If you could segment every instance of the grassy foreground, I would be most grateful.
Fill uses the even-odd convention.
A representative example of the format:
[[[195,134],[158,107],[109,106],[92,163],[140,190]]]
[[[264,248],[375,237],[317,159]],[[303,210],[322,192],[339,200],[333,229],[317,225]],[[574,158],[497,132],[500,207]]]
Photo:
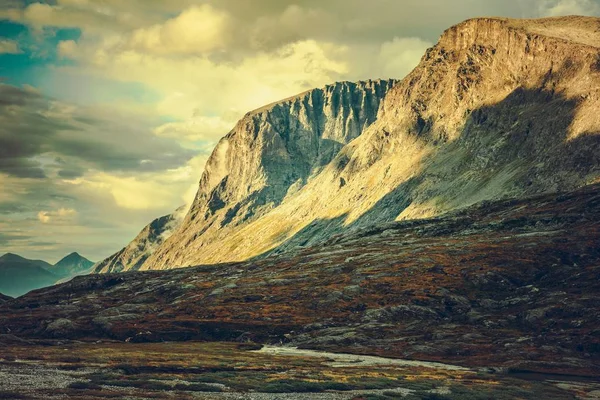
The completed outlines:
[[[244,398],[269,399],[298,398],[365,399],[540,399],[573,399],[599,388],[595,383],[569,383],[554,381],[531,381],[513,378],[504,374],[491,374],[473,371],[453,371],[431,368],[389,365],[351,366],[336,366],[326,358],[291,356],[277,356],[253,352],[258,346],[250,344],[185,342],[181,343],[144,343],[96,342],[43,345],[17,345],[0,349],[0,399],[48,399],[68,397],[74,399],[109,399],[113,398],[144,399]]]

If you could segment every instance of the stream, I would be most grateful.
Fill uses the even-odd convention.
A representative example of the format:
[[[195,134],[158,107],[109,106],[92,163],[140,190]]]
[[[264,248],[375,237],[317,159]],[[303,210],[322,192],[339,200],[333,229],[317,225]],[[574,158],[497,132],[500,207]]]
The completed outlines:
[[[471,369],[459,366],[435,362],[418,361],[388,358],[383,357],[337,353],[333,353],[313,350],[299,349],[297,347],[265,346],[263,348],[253,352],[272,355],[283,356],[315,357],[329,359],[325,364],[334,367],[364,366],[385,365],[390,365],[414,367],[420,367],[449,370],[454,371],[471,371]]]

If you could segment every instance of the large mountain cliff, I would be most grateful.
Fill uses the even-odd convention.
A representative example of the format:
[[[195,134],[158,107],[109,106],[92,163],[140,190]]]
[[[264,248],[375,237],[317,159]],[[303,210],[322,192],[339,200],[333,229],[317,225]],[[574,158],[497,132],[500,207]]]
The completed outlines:
[[[600,179],[600,20],[596,18],[568,17],[536,20],[486,18],[467,21],[445,31],[437,45],[427,51],[418,67],[401,82],[379,81],[354,84],[344,83],[300,95],[247,114],[215,149],[206,166],[194,204],[178,229],[144,263],[140,269],[160,269],[244,259],[316,244],[340,232],[394,220],[431,217],[485,200],[575,189]]]
[[[183,222],[178,218],[166,216],[153,221],[126,247],[97,265],[96,272],[119,272],[125,270],[138,270],[174,230],[187,244],[195,241],[213,243],[227,231],[259,217],[276,207],[287,197],[300,190],[307,182],[309,178],[319,173],[337,154],[341,148],[364,132],[376,119],[380,104],[386,94],[397,81],[391,80],[377,80],[354,83],[343,82],[308,91],[282,101],[268,105],[248,113],[236,125],[233,130],[218,143],[206,165],[195,200]]]

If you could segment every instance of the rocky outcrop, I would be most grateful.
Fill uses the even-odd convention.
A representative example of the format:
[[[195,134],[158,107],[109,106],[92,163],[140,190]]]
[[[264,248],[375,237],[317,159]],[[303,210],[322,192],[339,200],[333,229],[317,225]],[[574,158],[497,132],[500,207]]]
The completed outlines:
[[[427,51],[418,67],[400,83],[370,82],[359,84],[336,84],[324,90],[312,91],[250,113],[218,144],[206,167],[195,202],[179,229],[145,261],[140,269],[159,269],[246,259],[316,245],[336,234],[397,220],[431,217],[487,200],[569,190],[600,180],[600,119],[596,116],[600,107],[599,18],[569,17],[537,20],[516,20],[489,18],[469,20],[445,31],[437,45]]]
[[[93,269],[93,273],[99,273],[120,272],[126,270],[138,270],[146,260],[179,226],[186,210],[182,205],[174,213],[156,219],[149,224],[137,235],[135,239],[124,248],[102,261],[96,264]]]

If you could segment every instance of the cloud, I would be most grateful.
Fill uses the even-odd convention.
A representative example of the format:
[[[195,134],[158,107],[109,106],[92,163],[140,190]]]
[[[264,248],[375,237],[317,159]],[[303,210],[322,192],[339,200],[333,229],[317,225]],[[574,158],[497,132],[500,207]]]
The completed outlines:
[[[57,47],[57,51],[59,56],[65,58],[73,58],[76,56],[77,50],[77,42],[74,40],[63,40],[58,43]]]
[[[194,6],[184,11],[176,17],[168,20],[162,24],[157,24],[147,28],[142,28],[134,31],[128,39],[127,44],[129,48],[154,54],[180,54],[188,55],[199,54],[223,48],[228,44],[231,22],[227,13],[216,9],[207,3],[200,6]]]
[[[257,49],[273,49],[289,43],[309,39],[321,40],[319,39],[329,40],[342,32],[343,28],[342,22],[336,18],[334,13],[318,8],[308,8],[302,7],[296,4],[291,4],[284,9],[282,13],[278,14],[268,15],[257,18],[255,22],[250,25],[248,29],[250,33],[247,38],[251,47]]]
[[[142,119],[116,111],[90,107],[78,107],[46,98],[33,90],[0,84],[0,171],[17,177],[45,178],[55,166],[61,176],[81,173],[82,169],[92,169],[110,171],[158,171],[178,167],[194,156],[193,151],[184,149],[174,141],[152,135],[151,125],[145,124]],[[49,155],[62,157],[63,162],[59,165],[48,163],[42,165],[38,156]]]
[[[11,7],[7,6],[0,10],[0,19],[6,19],[27,25],[39,31],[46,27],[79,28],[88,32],[98,34],[106,31],[106,29],[123,29],[130,28],[135,25],[134,19],[126,15],[119,13],[115,13],[112,8],[104,7],[100,7],[91,2],[60,1],[64,4],[53,5],[39,2],[34,2],[30,4],[15,4]]]
[[[572,15],[596,15],[600,16],[600,4],[595,0],[543,0],[539,6],[539,12],[540,16],[551,16],[549,17]]]
[[[67,208],[61,208],[55,211],[41,211],[37,213],[38,220],[44,224],[55,223],[66,223],[70,221],[74,217],[78,214],[75,209]]]
[[[67,185],[71,186],[70,191],[76,192],[82,197],[111,197],[115,205],[123,209],[132,210],[168,210],[187,202],[187,193],[191,185],[197,188],[197,179],[208,157],[208,153],[203,153],[193,158],[179,168],[153,173],[133,175],[111,174],[104,172],[91,173],[81,177],[64,181]]]
[[[395,37],[393,40],[382,43],[377,62],[382,77],[403,77],[415,68],[418,64],[423,55],[428,48],[433,46],[433,43],[417,38],[401,38]]]
[[[203,116],[202,115],[192,117],[184,121],[167,123],[155,128],[154,133],[158,136],[176,139],[180,142],[188,143],[188,146],[194,147],[194,143],[201,142],[207,142],[216,143],[218,140],[232,129],[236,121],[235,119],[223,118],[219,116]]]
[[[17,87],[0,83],[0,216],[0,228],[8,242],[5,248],[28,256],[49,259],[63,257],[67,248],[76,249],[93,258],[99,259],[117,250],[137,233],[139,228],[158,215],[167,214],[184,202],[183,195],[193,185],[197,185],[209,148],[197,146],[192,150],[184,148],[171,138],[155,136],[153,129],[162,123],[150,113],[141,114],[99,106],[82,106],[55,100],[44,96],[32,87]],[[44,246],[33,245],[37,238],[46,242]]]
[[[17,41],[8,39],[0,39],[0,54],[22,54],[23,52],[19,47],[19,45]]]
[[[101,76],[106,79],[137,81],[160,94],[163,98],[155,105],[159,115],[167,115],[182,120],[197,116],[226,118],[225,114],[235,113],[238,117],[250,110],[314,87],[319,87],[340,79],[348,72],[349,67],[343,59],[348,49],[334,44],[307,40],[285,45],[272,52],[263,51],[251,54],[236,62],[220,62],[204,56],[199,56],[177,58],[134,51],[119,51],[118,47],[102,45],[88,48],[89,54],[81,59],[82,67],[89,74]]]

